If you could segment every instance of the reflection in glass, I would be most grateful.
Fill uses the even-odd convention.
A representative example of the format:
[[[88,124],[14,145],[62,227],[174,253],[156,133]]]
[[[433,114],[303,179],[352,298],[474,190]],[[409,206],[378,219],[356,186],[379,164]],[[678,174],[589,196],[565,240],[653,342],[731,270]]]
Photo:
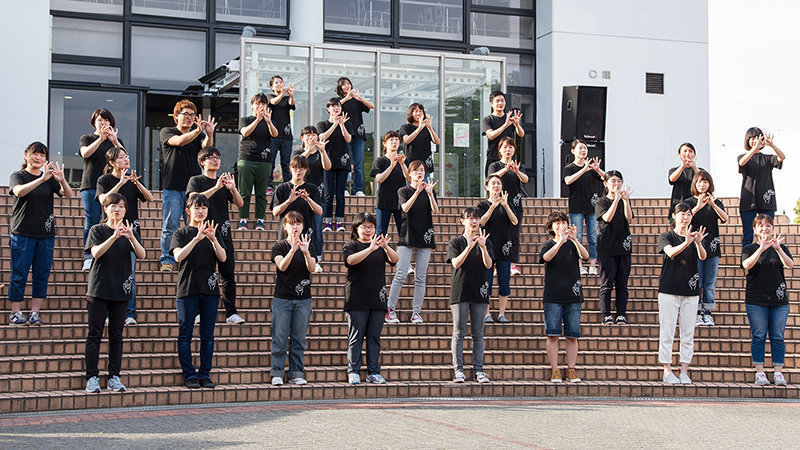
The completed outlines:
[[[533,8],[533,0],[472,0],[473,5],[489,6],[498,7],[512,8],[531,9]]]
[[[400,35],[403,36],[436,39],[460,40],[462,36],[463,20],[463,6],[461,0],[440,0],[436,1],[416,0],[400,0]]]
[[[131,75],[133,85],[146,86],[159,90],[171,90],[182,91],[191,85],[199,84],[198,79],[206,74],[205,59],[205,33],[175,29],[153,28],[132,26]]]
[[[185,18],[206,19],[206,0],[132,0],[132,12],[135,14],[141,14],[162,15]]]
[[[120,15],[123,13],[123,0],[50,0],[50,8],[53,10],[78,12],[99,14]]]
[[[534,55],[525,55],[496,52],[492,51],[491,56],[506,57],[506,81],[508,86],[513,86],[534,87]]]
[[[216,32],[216,39],[215,67],[219,67],[233,59],[240,56],[240,34],[227,34]]]
[[[326,30],[366,33],[388,35],[391,27],[391,0],[325,0],[324,5],[324,21]]]
[[[286,26],[286,10],[287,0],[217,0],[216,6],[217,20],[224,21],[273,25],[282,26]]]
[[[534,17],[528,17],[501,15],[478,13],[471,13],[471,44],[495,47],[534,49]]]
[[[112,67],[81,65],[56,63],[52,63],[51,67],[52,79],[60,81],[75,81],[99,83],[114,84],[120,84],[120,67]]]
[[[122,58],[122,37],[123,25],[119,22],[86,20],[52,17],[52,52],[58,54],[62,54],[116,58]]]

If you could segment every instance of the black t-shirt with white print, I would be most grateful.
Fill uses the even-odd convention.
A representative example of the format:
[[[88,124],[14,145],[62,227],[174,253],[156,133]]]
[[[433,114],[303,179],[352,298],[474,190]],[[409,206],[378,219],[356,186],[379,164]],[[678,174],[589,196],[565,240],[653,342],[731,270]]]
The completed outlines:
[[[270,146],[272,137],[270,133],[269,127],[265,120],[261,120],[256,126],[254,130],[247,136],[242,136],[239,146],[238,156],[238,160],[261,162],[268,162],[271,154]],[[239,119],[239,132],[256,121],[256,116],[249,116]]]
[[[695,174],[694,170],[690,167],[684,168],[679,177],[675,182],[669,180],[669,176],[680,167],[674,167],[669,170],[668,175],[669,183],[672,187],[670,207],[667,216],[672,217],[675,206],[681,203],[685,200],[691,197],[691,184]],[[701,168],[698,170],[705,170]]]
[[[316,229],[315,214],[309,203],[304,199],[299,197],[294,201],[288,205],[281,215],[277,225],[278,227],[278,239],[286,239],[286,233],[283,224],[283,218],[291,211],[296,211],[303,216],[304,230],[302,234],[310,234],[311,238],[311,243],[316,247]],[[294,185],[290,181],[281,184],[276,189],[270,204],[270,209],[274,209],[277,206],[285,202],[291,195],[291,190]],[[311,199],[319,205],[322,205],[321,195],[317,187],[309,182],[305,182],[297,187],[297,190],[305,190]]]
[[[342,113],[346,113],[348,116],[348,122],[354,130],[352,137],[353,140],[366,140],[366,133],[362,113],[369,113],[370,110],[364,103],[352,98],[345,102],[341,103]],[[345,97],[340,97],[340,101]]]
[[[207,220],[213,221],[217,225],[217,229],[220,233],[225,241],[227,248],[232,242],[231,226],[229,218],[229,202],[233,202],[233,195],[231,191],[224,187],[218,190],[209,198],[209,204]],[[203,175],[198,175],[191,178],[186,186],[187,198],[189,193],[201,193],[214,187],[217,182],[217,178],[213,179]]]
[[[146,201],[144,195],[136,186],[132,181],[127,181],[117,192],[126,199],[126,212],[124,219],[134,226],[133,228],[136,233],[140,233],[139,223],[138,206],[138,201]],[[119,183],[120,179],[112,174],[106,174],[97,179],[95,200],[99,202],[101,194],[105,194],[114,188]],[[101,222],[107,220],[104,209],[101,215]]]
[[[435,248],[435,236],[432,216],[431,201],[429,195],[423,190],[407,212],[403,212],[403,223],[400,232],[398,246],[402,246],[416,248]],[[415,188],[409,185],[403,187],[398,190],[398,199],[399,207],[410,199],[416,190]],[[438,198],[434,189],[433,194],[434,198]]]
[[[186,258],[179,263],[179,270],[176,297],[183,298],[194,295],[219,296],[218,276],[216,268],[218,260],[210,239],[205,238],[198,242]],[[174,255],[174,249],[187,246],[198,233],[197,227],[187,226],[176,231],[173,235],[170,248],[170,255]],[[216,237],[220,245],[225,249],[225,244],[219,228],[216,233]]]
[[[343,135],[340,128],[337,124],[335,129],[328,138],[328,143],[326,146],[326,151],[331,162],[331,170],[350,170],[350,164],[348,148],[348,144]],[[328,120],[317,122],[317,132],[321,135],[329,130],[334,124]],[[352,127],[349,122],[345,122],[345,128],[352,137],[354,132]]]
[[[392,211],[396,211],[401,209],[398,200],[397,191],[406,185],[406,180],[404,176],[402,167],[396,163],[395,166],[384,181],[378,184],[378,189],[376,197],[377,209]],[[391,160],[387,157],[383,155],[377,158],[373,163],[370,174],[373,178],[382,173],[391,166]]]
[[[546,261],[543,256],[557,244],[553,238],[542,243],[540,248],[539,263],[545,264],[545,274],[543,302],[562,304],[579,303],[583,301],[582,287],[580,275],[580,255],[577,248],[573,242],[565,242],[550,261]]]
[[[267,96],[269,108],[272,110],[271,119],[278,132],[276,139],[293,139],[290,111],[296,109],[295,104],[289,104],[289,95],[285,94],[277,104],[271,104],[272,100],[278,96],[273,93],[269,93]]]
[[[569,214],[590,214],[595,213],[595,206],[599,196],[599,188],[602,178],[595,170],[588,170],[571,184],[567,185],[569,190]],[[562,182],[566,183],[564,179],[581,171],[584,166],[578,166],[574,162],[564,167],[562,174]]]
[[[499,204],[494,210],[486,224],[482,227],[487,233],[495,251],[495,260],[512,260],[513,256],[511,250],[512,245],[511,240],[511,222],[505,209]],[[481,216],[487,213],[491,207],[491,202],[487,200],[482,200],[475,205],[481,212]]]
[[[451,288],[449,300],[449,304],[466,303],[490,303],[488,274],[486,266],[484,265],[481,247],[476,243],[460,267],[453,270],[451,278]],[[468,247],[467,237],[460,235],[451,239],[449,243],[446,262],[450,264],[456,258]],[[486,246],[490,258],[494,259],[493,247],[491,241],[487,239]]]
[[[132,297],[132,290],[134,283],[134,278],[131,261],[132,244],[124,237],[118,237],[103,255],[98,258],[93,258],[88,278],[87,296],[112,301],[130,301]],[[93,246],[101,245],[114,234],[114,230],[104,222],[93,226],[89,231],[84,251],[90,253]],[[134,231],[135,238],[141,242],[139,235]]]
[[[601,196],[596,203],[595,211],[598,224],[597,249],[598,255],[603,256],[616,256],[631,255],[632,251],[632,238],[628,221],[625,217],[624,208],[624,200],[620,200],[617,206],[614,216],[610,222],[605,222],[602,217],[610,208],[614,200],[606,196]]]
[[[707,253],[707,257],[721,257],[721,242],[719,234],[719,224],[720,218],[716,211],[709,205],[707,205],[693,215],[691,225],[693,230],[697,231],[701,225],[706,228],[707,237],[703,240],[703,245]],[[692,210],[698,205],[697,197],[691,197],[684,201]],[[723,203],[718,199],[714,202],[720,209],[725,210]]]
[[[499,144],[502,139],[506,137],[516,138],[516,129],[514,125],[510,125],[494,139],[488,139],[487,158],[487,162],[491,163],[500,160],[499,149]],[[481,135],[486,135],[487,131],[499,129],[503,126],[506,120],[506,113],[501,116],[496,116],[493,114],[489,114],[482,119],[481,126]]]
[[[276,284],[273,297],[288,300],[302,300],[311,298],[311,286],[310,273],[307,268],[303,252],[298,249],[293,256],[288,267],[284,272],[276,268]],[[275,262],[277,256],[281,256],[286,257],[291,250],[291,243],[284,239],[273,244],[271,260]],[[309,253],[313,258],[314,253],[314,249],[310,247]]]
[[[103,175],[103,171],[107,163],[105,159],[107,151],[116,146],[108,139],[104,140],[98,147],[89,157],[83,159],[83,171],[80,189],[94,189],[99,177]],[[101,137],[94,133],[80,136],[79,147],[87,147]],[[119,145],[124,148],[125,147],[121,139],[118,139]]]
[[[408,167],[412,162],[417,160],[423,162],[426,168],[426,173],[432,173],[434,170],[434,164],[431,146],[433,141],[430,133],[427,127],[424,127],[412,142],[404,144],[404,153],[406,157],[405,163]],[[399,133],[401,137],[413,134],[417,130],[418,126],[410,123],[407,123],[400,126]]]
[[[324,179],[324,170],[320,153],[318,150],[306,156],[309,167],[306,173],[306,182],[313,184],[319,188],[323,185]],[[300,156],[305,152],[302,148],[301,149],[297,149],[292,152],[291,157]],[[321,188],[320,190],[320,195],[322,195]]]
[[[746,290],[745,303],[748,304],[768,307],[789,305],[788,286],[785,277],[783,264],[776,250],[768,247],[760,256],[756,264],[746,274]],[[760,243],[752,243],[742,248],[742,262],[756,252],[759,247]],[[781,248],[788,257],[793,258],[787,246],[781,244]]]
[[[509,170],[502,175],[501,179],[503,183],[503,188],[508,194],[508,200],[509,204],[517,216],[518,220],[522,220],[524,209],[522,198],[521,180],[517,174]],[[506,164],[501,161],[496,161],[489,166],[488,174],[495,173],[505,168]],[[520,164],[520,172],[524,173],[525,169],[523,165]]]
[[[700,284],[698,266],[698,255],[695,243],[690,245],[677,255],[671,258],[664,252],[666,246],[676,247],[682,244],[686,238],[678,234],[673,230],[659,234],[658,241],[658,252],[663,253],[662,268],[659,280],[659,292],[679,296],[695,296],[700,294]]]
[[[349,240],[343,246],[342,255],[345,266],[348,270],[345,288],[345,298],[344,311],[359,310],[387,310],[388,292],[386,286],[386,262],[392,266],[396,265],[390,262],[388,255],[384,249],[380,248],[372,252],[362,261],[354,265],[347,264],[347,258],[351,255],[357,253],[369,247],[371,243],[365,243],[355,240]]]
[[[202,170],[197,161],[198,154],[201,149],[206,136],[205,133],[200,133],[194,140],[183,146],[175,147],[168,145],[169,139],[175,136],[181,136],[183,135],[177,127],[167,127],[160,130],[160,141],[162,156],[162,166],[161,170],[162,184],[162,189],[184,191],[189,180],[193,176],[201,174]]]
[[[42,183],[22,197],[18,197],[12,193],[15,186],[29,183],[41,177],[32,174],[26,170],[20,170],[12,173],[10,177],[9,192],[13,197],[12,215],[10,223],[11,227],[11,234],[39,239],[47,238],[55,236],[54,209],[54,203],[53,194],[59,194],[61,187],[60,183],[53,177]]]
[[[773,168],[782,169],[782,163],[776,155],[771,155],[756,152],[744,166],[739,166],[739,171],[743,177],[740,195],[740,211],[777,211],[777,205],[773,180],[772,173]],[[737,163],[740,159],[746,155],[738,155]]]

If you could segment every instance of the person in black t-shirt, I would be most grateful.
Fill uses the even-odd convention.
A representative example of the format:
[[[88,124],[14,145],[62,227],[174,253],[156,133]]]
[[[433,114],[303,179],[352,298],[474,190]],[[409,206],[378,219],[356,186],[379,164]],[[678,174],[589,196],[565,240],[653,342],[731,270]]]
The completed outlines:
[[[440,145],[440,140],[432,125],[432,118],[430,114],[426,114],[424,107],[421,103],[412,103],[409,107],[407,114],[407,123],[402,125],[398,131],[402,139],[405,146],[404,153],[406,157],[405,164],[409,167],[412,162],[417,161],[421,161],[425,167],[425,182],[429,181],[429,174],[434,171],[434,163],[433,152],[431,148],[431,142],[435,145]]]
[[[289,211],[283,218],[283,226],[286,238],[275,243],[272,247],[272,260],[276,265],[276,284],[271,308],[272,320],[271,369],[272,385],[282,385],[288,348],[289,362],[289,384],[302,385],[307,383],[304,377],[304,352],[306,347],[305,340],[312,308],[310,273],[314,271],[316,262],[312,254],[311,235],[306,233],[302,215],[296,211]],[[291,338],[290,346],[286,343]]]
[[[316,127],[312,126],[305,126],[301,132],[302,148],[293,152],[291,157],[300,156],[305,157],[308,163],[308,169],[306,173],[306,181],[316,186],[319,192],[320,198],[325,199],[324,188],[324,179],[326,171],[331,170],[331,161],[327,154],[326,147],[328,141],[320,141]],[[323,230],[323,214],[314,214],[314,227],[316,235],[315,247],[316,251],[316,265],[314,273],[322,273],[323,269],[321,265],[324,245]]]
[[[595,213],[595,206],[598,199],[598,185],[605,173],[600,167],[601,160],[597,158],[588,159],[588,149],[586,141],[577,138],[571,145],[571,152],[574,156],[574,161],[564,168],[562,174],[563,181],[569,187],[569,214],[570,222],[577,228],[577,241],[582,242],[584,226],[584,221],[586,228],[587,244],[589,255],[589,267],[581,265],[581,274],[597,275],[596,261],[597,257],[597,219]]]
[[[81,199],[83,205],[85,218],[84,235],[84,246],[90,228],[101,221],[101,204],[95,199],[96,195],[95,189],[98,178],[102,175],[105,164],[105,156],[107,151],[116,147],[124,147],[122,141],[118,139],[118,131],[114,117],[110,111],[102,107],[94,111],[90,119],[90,123],[96,130],[90,134],[82,135],[79,142],[80,154],[84,158],[82,179],[80,187]],[[83,271],[88,271],[91,264],[91,253],[84,253]]]
[[[466,379],[463,369],[463,345],[468,319],[471,323],[472,355],[474,380],[480,383],[490,383],[489,378],[483,370],[484,348],[484,318],[488,312],[490,297],[488,275],[494,256],[492,244],[485,231],[480,228],[481,211],[474,207],[467,207],[462,211],[461,222],[464,228],[463,234],[452,238],[449,243],[446,262],[451,263],[453,267],[449,302],[453,319],[453,331],[451,343],[452,361],[454,369],[454,383],[463,383]]]
[[[757,127],[748,128],[745,136],[744,147],[747,153],[738,156],[739,171],[742,175],[742,181],[739,208],[743,230],[742,247],[746,246],[753,242],[753,230],[751,225],[757,214],[766,214],[774,218],[777,204],[772,174],[773,168],[782,169],[782,163],[786,158],[785,154],[774,144],[773,135],[765,134]],[[760,152],[768,145],[775,151],[776,155],[768,155]]]
[[[351,142],[354,131],[348,120],[348,115],[342,113],[341,105],[337,97],[328,100],[326,107],[330,117],[326,120],[318,122],[317,127],[320,140],[328,142],[326,149],[331,161],[331,168],[325,172],[325,183],[324,231],[345,231],[344,223],[345,199],[344,193],[346,188],[347,177],[350,171],[350,164],[347,144]],[[334,196],[336,200],[335,215],[333,208]],[[335,225],[331,222],[335,219]]]
[[[403,284],[410,269],[412,256],[416,257],[416,269],[413,274],[415,283],[412,307],[411,322],[418,324],[424,323],[420,313],[424,301],[427,278],[427,269],[431,254],[435,246],[435,235],[432,215],[438,213],[439,208],[434,189],[436,183],[430,184],[423,181],[426,175],[424,164],[420,161],[413,161],[409,168],[410,185],[398,189],[398,203],[403,212],[403,220],[397,248],[397,252],[401,257],[390,288],[388,308],[386,319],[386,323],[399,323],[395,310]]]
[[[348,144],[348,148],[350,152],[353,169],[352,186],[353,194],[357,196],[364,196],[364,177],[363,164],[364,148],[366,137],[366,130],[363,119],[363,113],[370,113],[368,112],[376,107],[372,102],[362,97],[359,90],[353,89],[351,81],[346,77],[342,77],[337,80],[336,91],[342,106],[342,111],[349,117],[349,121],[354,131],[352,139]]]
[[[397,233],[401,230],[403,221],[402,212],[398,200],[397,191],[406,185],[408,170],[404,163],[406,156],[398,153],[400,142],[400,136],[396,131],[390,130],[383,137],[384,154],[374,160],[370,174],[378,183],[376,198],[376,213],[378,224],[377,235],[384,235],[388,233],[388,228],[391,218],[394,217]]]
[[[511,110],[505,113],[506,101],[504,93],[500,91],[492,91],[489,96],[489,102],[492,107],[492,113],[482,119],[481,126],[481,134],[487,136],[488,142],[487,155],[485,169],[485,175],[488,176],[490,172],[490,165],[495,162],[500,160],[499,149],[499,144],[502,138],[508,137],[515,141],[516,135],[522,137],[526,136],[524,130],[520,124],[522,115],[521,110]]]
[[[711,175],[703,170],[699,170],[692,181],[691,192],[692,196],[684,201],[692,210],[692,226],[696,229],[703,225],[707,231],[707,235],[703,242],[707,255],[705,260],[698,260],[698,268],[700,279],[700,296],[697,308],[696,325],[706,325],[710,326],[715,324],[711,311],[715,308],[715,293],[719,262],[721,254],[721,242],[719,234],[719,222],[727,223],[728,219],[723,203],[714,196],[714,184]]]
[[[344,309],[348,322],[348,383],[353,384],[360,384],[361,355],[364,340],[366,340],[367,377],[366,381],[370,383],[382,384],[386,381],[380,374],[380,338],[385,313],[387,309],[386,280],[386,263],[394,266],[399,259],[398,255],[389,245],[391,239],[387,236],[375,235],[376,219],[374,215],[364,212],[357,214],[351,227],[350,240],[344,244],[342,254],[347,272]]]
[[[9,193],[14,196],[11,216],[9,244],[11,249],[11,277],[8,294],[11,310],[9,321],[11,325],[34,325],[39,326],[43,324],[39,313],[43,301],[47,296],[48,281],[53,260],[53,252],[55,240],[55,230],[53,194],[66,197],[72,197],[73,193],[64,176],[62,167],[56,162],[49,163],[49,150],[42,142],[32,142],[24,151],[25,162],[22,169],[11,174],[9,184]],[[32,267],[32,293],[31,311],[27,319],[22,315],[21,308],[28,277]]]
[[[202,147],[213,145],[213,135],[216,125],[213,118],[206,122],[197,114],[197,109],[193,102],[186,98],[176,103],[173,112],[173,119],[177,126],[163,128],[160,132],[160,142],[162,157],[161,177],[162,197],[162,231],[160,241],[161,250],[160,263],[160,271],[169,272],[174,270],[176,262],[170,251],[172,236],[179,226],[181,217],[187,222],[184,210],[186,201],[185,189],[190,178],[201,173],[200,167],[196,164],[198,154]]]
[[[226,323],[239,325],[246,322],[239,314],[236,305],[237,290],[236,285],[235,258],[231,223],[229,219],[229,202],[240,208],[243,204],[243,199],[236,187],[233,175],[229,173],[223,173],[218,177],[218,172],[221,165],[221,154],[217,148],[211,146],[202,148],[198,155],[197,162],[203,170],[203,174],[192,177],[187,184],[186,190],[187,194],[195,192],[203,194],[209,201],[208,219],[218,225],[224,242],[226,253],[226,259],[218,264],[219,274],[219,285],[221,289],[221,299],[226,311]]]
[[[700,277],[698,269],[698,260],[704,260],[707,255],[702,241],[706,238],[706,230],[702,225],[695,231],[692,227],[692,211],[686,203],[680,203],[674,208],[673,215],[674,229],[660,234],[658,240],[658,252],[663,253],[662,268],[659,281],[658,300],[660,333],[659,362],[664,365],[663,381],[670,384],[690,384],[691,380],[688,375],[688,369],[693,356],[693,345],[695,324],[694,312],[699,299],[700,285]],[[676,377],[672,371],[672,353],[676,324],[680,316],[680,377]]]
[[[487,275],[489,282],[489,294],[491,298],[494,273],[496,269],[498,281],[499,309],[498,322],[503,323],[511,322],[504,316],[510,293],[511,264],[513,259],[511,229],[518,221],[516,216],[508,201],[509,194],[503,190],[503,182],[499,175],[489,175],[485,183],[488,198],[479,202],[476,206],[482,213],[480,222],[482,227],[487,233],[495,251],[495,256],[492,268],[487,269]],[[485,318],[485,322],[489,323],[493,322],[489,309]]]
[[[604,181],[604,195],[596,201],[595,211],[598,222],[598,256],[600,281],[599,298],[602,319],[602,323],[607,324],[615,323],[611,311],[611,292],[616,286],[616,324],[627,324],[626,316],[628,299],[628,290],[627,285],[631,267],[632,241],[629,225],[629,221],[633,219],[633,213],[630,202],[631,190],[629,185],[623,189],[623,176],[619,171],[613,170],[605,172]]]
[[[562,334],[562,325],[566,343],[567,377],[569,382],[576,383],[581,381],[576,372],[581,311],[583,296],[580,275],[580,259],[587,259],[590,255],[577,238],[577,227],[570,224],[568,216],[562,212],[556,211],[549,215],[545,227],[552,239],[546,241],[541,244],[539,263],[545,264],[545,274],[543,304],[545,319],[545,330],[547,337],[546,351],[551,368],[551,382],[560,383],[562,379],[558,364],[559,338]]]
[[[669,171],[668,180],[672,188],[670,206],[668,213],[668,219],[671,226],[673,219],[673,212],[676,205],[682,202],[691,196],[691,191],[692,181],[695,175],[700,170],[704,170],[697,167],[696,162],[696,149],[691,143],[687,142],[679,145],[678,154],[681,161],[681,166],[671,168]]]
[[[270,106],[273,112],[272,121],[279,134],[271,140],[271,162],[274,166],[278,154],[280,153],[280,160],[282,176],[282,181],[286,182],[291,176],[289,167],[292,150],[293,138],[290,110],[296,110],[294,92],[295,86],[291,82],[288,87],[284,85],[284,81],[282,77],[275,75],[269,81],[269,86],[273,92],[266,95]],[[271,187],[267,193],[268,195],[272,193]]]
[[[106,221],[91,228],[85,248],[89,250],[93,258],[88,279],[87,299],[88,303],[88,330],[85,353],[86,375],[86,391],[92,393],[100,393],[98,363],[100,346],[106,318],[108,316],[108,390],[117,392],[126,390],[119,377],[121,368],[123,348],[123,331],[128,305],[133,296],[134,284],[134,277],[130,254],[134,254],[140,259],[145,257],[145,251],[140,242],[140,238],[132,223],[125,219],[127,212],[127,201],[121,193],[105,194],[102,200]]]
[[[511,228],[512,256],[511,275],[520,275],[521,273],[517,265],[519,263],[520,243],[520,231],[524,213],[523,192],[521,184],[527,183],[529,180],[524,167],[517,161],[514,158],[516,151],[516,144],[513,138],[504,137],[500,140],[499,149],[501,160],[493,163],[489,166],[489,173],[500,176],[503,182],[504,187],[509,196],[509,201],[518,220]]]
[[[784,273],[785,269],[791,270],[795,264],[787,246],[783,244],[783,236],[774,234],[773,218],[766,214],[758,214],[752,224],[759,239],[758,243],[749,244],[742,249],[742,266],[746,272],[746,309],[751,335],[751,350],[752,360],[756,370],[755,383],[759,385],[768,385],[769,381],[764,371],[766,338],[769,336],[775,384],[784,386],[788,383],[782,374],[785,358],[785,349],[784,334],[789,312],[789,303],[788,286]]]
[[[179,270],[176,294],[176,302],[179,325],[179,333],[177,341],[177,351],[186,386],[191,389],[203,388],[214,388],[215,384],[210,379],[210,372],[212,368],[214,344],[214,330],[219,300],[218,277],[216,267],[218,262],[225,262],[226,252],[223,238],[215,223],[207,220],[210,206],[208,199],[203,194],[193,193],[188,198],[186,203],[190,221],[189,225],[176,231],[173,235],[170,250],[179,264]],[[198,372],[192,362],[191,342],[196,314],[200,316],[199,327],[200,341],[200,367]]]
[[[317,186],[306,181],[306,176],[309,167],[307,159],[302,156],[294,156],[290,165],[292,179],[278,186],[272,199],[271,205],[273,217],[280,218],[282,222],[288,212],[296,211],[302,215],[305,226],[304,235],[308,235],[312,241],[313,248],[319,245],[316,238],[317,234],[315,228],[315,216],[322,214],[321,197]],[[278,231],[278,239],[286,238],[284,227],[280,227]]]
[[[277,136],[278,132],[271,119],[272,113],[267,96],[262,93],[258,93],[252,97],[250,104],[253,111],[253,115],[241,118],[239,122],[239,132],[242,136],[239,146],[239,151],[237,163],[238,181],[244,204],[238,210],[239,224],[237,230],[246,231],[250,212],[250,201],[251,193],[255,190],[255,230],[265,230],[264,221],[266,214],[267,201],[266,196],[272,173],[272,155],[270,147],[271,139]]]
[[[111,194],[118,193],[126,199],[126,207],[125,220],[131,223],[135,232],[141,236],[139,223],[138,206],[139,201],[145,202],[154,201],[152,193],[138,180],[142,177],[138,177],[135,170],[129,176],[127,172],[130,168],[130,161],[127,151],[121,147],[115,147],[106,152],[106,166],[103,174],[97,181],[95,199],[101,203]],[[137,288],[135,279],[136,265],[136,252],[130,252],[130,258],[134,277],[132,281],[131,298],[128,304],[125,321],[125,325],[136,325],[136,296]]]

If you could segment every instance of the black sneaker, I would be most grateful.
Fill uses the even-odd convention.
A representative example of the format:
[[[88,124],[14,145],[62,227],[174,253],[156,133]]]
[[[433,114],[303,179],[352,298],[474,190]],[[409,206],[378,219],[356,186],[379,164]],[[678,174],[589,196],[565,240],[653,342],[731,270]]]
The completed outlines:
[[[209,379],[202,379],[199,381],[199,385],[203,388],[207,388],[214,389],[216,385]]]
[[[602,320],[602,324],[612,324],[614,323],[613,318],[611,315],[605,315]]]
[[[617,316],[616,320],[616,324],[628,324],[624,315],[619,315],[621,316]]]
[[[201,386],[197,379],[193,378],[185,381],[185,386],[190,389],[199,389]]]

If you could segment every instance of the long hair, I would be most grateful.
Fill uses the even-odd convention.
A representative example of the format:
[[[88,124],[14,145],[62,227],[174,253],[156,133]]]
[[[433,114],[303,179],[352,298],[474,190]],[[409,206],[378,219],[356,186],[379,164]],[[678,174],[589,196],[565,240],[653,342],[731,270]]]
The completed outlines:
[[[105,155],[106,165],[103,170],[103,174],[107,174],[112,173],[114,168],[111,163],[119,157],[121,152],[127,153],[126,149],[122,147],[115,147],[108,150]]]
[[[622,176],[621,172],[620,172],[616,170],[609,170],[611,171],[606,171],[602,181],[607,182],[610,178],[614,177],[618,177],[621,180],[623,180],[623,176]],[[603,195],[607,195],[609,191],[607,187],[605,186],[604,185]]]

